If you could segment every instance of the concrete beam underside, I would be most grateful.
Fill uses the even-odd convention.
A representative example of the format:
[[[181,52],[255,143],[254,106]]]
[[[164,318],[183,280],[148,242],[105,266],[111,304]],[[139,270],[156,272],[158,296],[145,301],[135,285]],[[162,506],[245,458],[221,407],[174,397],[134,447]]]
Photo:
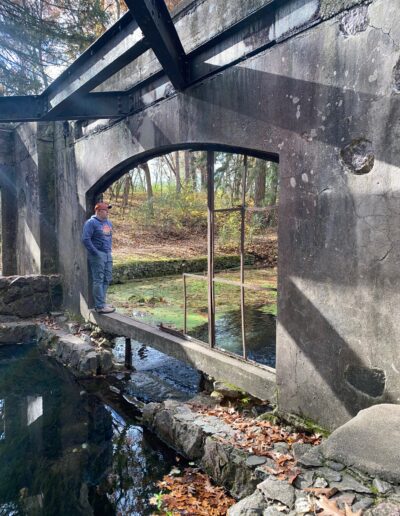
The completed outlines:
[[[92,311],[88,319],[97,325],[104,331],[125,337],[131,338],[176,358],[211,376],[216,379],[228,382],[237,386],[259,399],[275,402],[276,392],[276,379],[274,370],[263,366],[258,366],[230,356],[217,350],[211,349],[201,344],[174,336],[146,324],[138,322],[129,317],[119,314],[100,315]]]

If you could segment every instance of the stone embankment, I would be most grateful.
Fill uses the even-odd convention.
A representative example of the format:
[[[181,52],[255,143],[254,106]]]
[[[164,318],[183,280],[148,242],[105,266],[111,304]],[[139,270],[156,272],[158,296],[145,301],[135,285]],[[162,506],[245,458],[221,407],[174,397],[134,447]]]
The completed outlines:
[[[44,319],[21,320],[14,316],[0,316],[0,345],[15,344],[26,344],[36,341],[41,349],[52,356],[57,360],[70,368],[73,373],[79,376],[102,374],[109,372],[113,367],[112,355],[111,351],[95,345],[95,341],[91,339],[89,335],[82,334],[82,337],[72,334],[67,330],[62,330],[55,324],[46,324]]]
[[[207,270],[207,257],[198,257],[200,258],[177,259],[171,259],[147,261],[140,261],[136,259],[120,262],[116,261],[113,268],[113,283],[124,283],[136,278],[146,278],[180,274],[185,273],[200,273]],[[224,255],[215,257],[215,270],[224,270],[240,266],[240,257],[236,255]],[[245,265],[253,265],[255,260],[254,256],[250,255],[245,255]]]
[[[398,433],[400,426],[400,407],[396,405],[382,405],[365,410],[317,446],[299,442],[275,442],[267,453],[260,455],[236,447],[238,431],[219,418],[193,409],[193,404],[184,404],[173,401],[167,401],[160,404],[150,403],[144,409],[143,422],[166,443],[189,459],[195,462],[219,484],[225,486],[235,498],[241,500],[228,511],[228,516],[259,515],[269,516],[313,514],[317,508],[325,508],[327,514],[344,514],[347,506],[347,514],[364,514],[372,516],[400,515],[400,452],[396,437],[393,441],[389,435],[379,436],[379,428],[375,427],[377,411],[382,422],[391,421],[390,432]],[[279,464],[283,456],[292,458],[295,462],[295,474],[287,478],[279,472]],[[194,402],[209,407],[211,402],[208,397],[199,397]],[[347,455],[355,435],[359,436],[358,445],[353,448],[354,452]],[[254,419],[254,434],[259,431]]]
[[[59,275],[29,275],[27,276],[16,276],[0,277],[0,315],[9,315],[24,318],[34,317],[40,314],[47,313],[55,310],[59,310],[62,303],[62,290],[61,279]]]

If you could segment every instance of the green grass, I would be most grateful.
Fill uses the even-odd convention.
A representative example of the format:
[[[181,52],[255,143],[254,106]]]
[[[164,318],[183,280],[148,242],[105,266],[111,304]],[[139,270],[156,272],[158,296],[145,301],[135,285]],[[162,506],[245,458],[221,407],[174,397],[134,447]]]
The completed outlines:
[[[140,312],[134,318],[150,324],[155,324],[162,322],[178,329],[183,329],[184,298],[183,293],[183,280],[181,275],[129,281],[123,284],[110,285],[108,300],[119,308],[119,312],[132,316],[132,312]],[[188,331],[207,322],[207,282],[189,277],[187,283],[188,317],[187,321]],[[232,310],[238,309],[240,305],[240,287],[222,284],[215,284],[215,296],[217,311],[217,318]],[[266,291],[257,291],[245,289],[245,305],[252,305],[267,313],[276,314],[276,292]],[[253,269],[245,271],[245,283],[276,288],[276,269]],[[239,271],[223,271],[216,276],[237,281],[239,281]]]

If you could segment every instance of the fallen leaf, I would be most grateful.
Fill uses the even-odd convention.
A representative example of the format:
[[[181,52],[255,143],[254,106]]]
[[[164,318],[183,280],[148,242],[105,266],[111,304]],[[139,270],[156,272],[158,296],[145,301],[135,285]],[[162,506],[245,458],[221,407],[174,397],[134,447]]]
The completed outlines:
[[[345,516],[361,516],[362,512],[361,508],[359,511],[353,512],[347,503],[345,503]]]
[[[319,507],[323,509],[323,511],[319,513],[320,515],[327,516],[345,516],[345,515],[344,511],[340,510],[337,505],[334,501],[330,500],[324,496],[319,497],[316,502]]]

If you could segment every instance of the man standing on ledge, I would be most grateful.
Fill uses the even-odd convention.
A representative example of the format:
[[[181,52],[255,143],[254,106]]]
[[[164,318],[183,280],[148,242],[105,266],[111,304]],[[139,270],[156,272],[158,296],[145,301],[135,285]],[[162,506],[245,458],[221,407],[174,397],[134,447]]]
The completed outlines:
[[[112,224],[108,219],[108,211],[111,206],[105,203],[101,202],[96,204],[95,209],[95,214],[90,219],[86,221],[83,228],[82,241],[88,252],[88,257],[92,278],[92,289],[96,312],[104,314],[115,312],[115,307],[105,303],[107,290],[112,278]]]

